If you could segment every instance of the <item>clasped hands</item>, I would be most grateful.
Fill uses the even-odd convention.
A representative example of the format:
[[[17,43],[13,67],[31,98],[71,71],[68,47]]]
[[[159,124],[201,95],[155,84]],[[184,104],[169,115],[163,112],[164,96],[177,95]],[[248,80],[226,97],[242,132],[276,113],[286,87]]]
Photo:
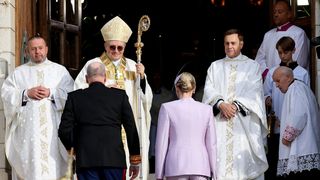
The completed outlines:
[[[284,144],[286,146],[290,146],[291,145],[291,141],[285,140],[287,139],[282,138],[281,142],[282,140],[282,144]]]
[[[29,98],[39,100],[46,98],[50,96],[50,89],[40,85],[41,86],[37,86],[27,90],[27,94]]]
[[[232,103],[232,104],[224,102],[222,102],[219,106],[220,112],[221,110],[221,115],[227,119],[230,119],[234,117],[237,111],[238,110],[236,105]]]

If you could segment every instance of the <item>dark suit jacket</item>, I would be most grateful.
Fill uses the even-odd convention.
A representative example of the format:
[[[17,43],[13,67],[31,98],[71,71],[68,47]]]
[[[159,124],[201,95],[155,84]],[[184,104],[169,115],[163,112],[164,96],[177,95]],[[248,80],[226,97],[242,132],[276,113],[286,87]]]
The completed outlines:
[[[76,164],[77,168],[90,167],[117,167],[122,168],[126,167],[126,161],[124,149],[121,136],[121,124],[125,128],[130,155],[140,155],[139,139],[132,110],[125,92],[126,91],[113,88],[107,88],[103,83],[93,82],[88,88],[74,91],[68,94],[68,98],[63,112],[59,129],[59,137],[66,148],[68,150],[74,147],[76,158]]]

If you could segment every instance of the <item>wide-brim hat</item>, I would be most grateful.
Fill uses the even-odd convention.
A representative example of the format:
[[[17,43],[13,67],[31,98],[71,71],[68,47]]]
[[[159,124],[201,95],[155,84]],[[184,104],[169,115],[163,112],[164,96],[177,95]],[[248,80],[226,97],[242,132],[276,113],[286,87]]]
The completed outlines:
[[[132,33],[132,31],[130,28],[120,17],[117,16],[107,22],[101,29],[101,31],[104,41],[115,40],[121,41],[127,43]]]

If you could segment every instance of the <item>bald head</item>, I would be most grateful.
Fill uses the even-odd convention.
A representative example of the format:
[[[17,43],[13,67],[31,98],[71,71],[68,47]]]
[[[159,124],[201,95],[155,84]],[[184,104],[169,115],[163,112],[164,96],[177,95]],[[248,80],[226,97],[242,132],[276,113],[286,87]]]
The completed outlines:
[[[98,82],[105,83],[106,79],[105,68],[104,64],[103,64],[100,62],[94,62],[90,64],[89,64],[87,68],[87,72],[86,79],[87,83],[89,84],[93,82]]]
[[[282,93],[286,93],[291,83],[293,82],[294,78],[293,72],[290,68],[283,66],[279,66],[274,72],[272,77],[274,82],[276,83],[276,85]]]

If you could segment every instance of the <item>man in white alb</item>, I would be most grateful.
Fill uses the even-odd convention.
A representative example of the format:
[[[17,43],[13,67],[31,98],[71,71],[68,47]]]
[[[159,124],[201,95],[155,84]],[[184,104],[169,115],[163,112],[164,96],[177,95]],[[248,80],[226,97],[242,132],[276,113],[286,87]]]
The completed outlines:
[[[294,40],[290,36],[285,36],[280,38],[276,45],[275,44],[279,56],[281,60],[280,64],[270,69],[270,71],[268,72],[263,85],[264,89],[264,94],[266,99],[265,102],[266,106],[269,111],[269,116],[268,123],[270,134],[268,137],[268,152],[267,157],[269,165],[269,169],[267,170],[266,175],[272,179],[276,178],[277,165],[278,157],[279,145],[279,141],[281,114],[284,95],[276,86],[276,84],[272,78],[273,73],[278,66],[284,66],[288,67],[293,70],[294,76],[295,78],[300,80],[310,86],[310,81],[309,74],[307,70],[298,65],[296,61],[293,60],[293,55],[296,49]]]
[[[232,29],[225,32],[224,39],[224,45],[226,57],[222,59],[213,62],[208,69],[207,74],[202,102],[212,105],[214,113],[216,117],[217,143],[217,180],[246,179],[264,179],[264,173],[268,167],[264,146],[264,139],[267,134],[267,127],[262,85],[262,78],[258,63],[240,53],[244,43],[242,33],[236,29]]]
[[[57,130],[59,126],[61,116],[67,97],[67,93],[73,90],[73,85],[74,81],[65,67],[47,59],[48,48],[45,41],[42,37],[36,36],[28,40],[27,49],[27,53],[30,58],[29,62],[18,67],[12,72],[4,82],[1,91],[1,97],[3,102],[6,121],[5,153],[12,168],[12,175],[13,179],[34,180],[44,180],[59,179],[66,173],[67,167],[67,153],[65,149],[58,138]]]

